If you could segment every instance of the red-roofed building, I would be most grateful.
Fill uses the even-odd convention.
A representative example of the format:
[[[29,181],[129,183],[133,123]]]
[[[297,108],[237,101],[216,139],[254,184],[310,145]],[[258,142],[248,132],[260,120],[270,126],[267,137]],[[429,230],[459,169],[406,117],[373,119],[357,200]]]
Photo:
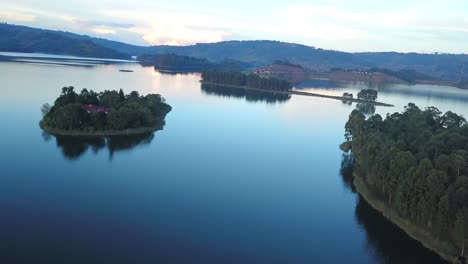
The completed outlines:
[[[108,114],[110,110],[110,109],[104,106],[100,106],[88,104],[83,106],[84,110],[88,112],[88,113],[95,112],[105,112],[103,113]]]

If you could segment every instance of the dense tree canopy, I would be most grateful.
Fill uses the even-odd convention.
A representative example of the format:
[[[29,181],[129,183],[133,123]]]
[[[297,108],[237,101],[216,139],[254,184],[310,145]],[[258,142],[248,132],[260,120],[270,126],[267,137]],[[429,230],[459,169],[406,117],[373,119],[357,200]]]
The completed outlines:
[[[171,53],[172,54],[158,54],[150,55],[146,54],[138,57],[138,61],[144,66],[153,66],[157,69],[162,70],[181,71],[188,72],[200,72],[206,70],[234,70],[239,71],[251,67],[248,64],[233,60],[225,60],[214,62],[208,60],[204,58],[197,58],[193,57],[176,55]]]
[[[152,94],[145,96],[141,96],[135,91],[125,96],[122,90],[118,91],[106,91],[99,93],[90,90],[84,89],[78,94],[74,91],[74,87],[64,87],[61,94],[55,101],[53,106],[46,104],[40,109],[44,116],[41,125],[48,128],[64,130],[92,131],[121,130],[130,128],[149,127],[162,123],[166,114],[172,109],[160,95]]]
[[[263,90],[274,91],[288,91],[292,89],[291,84],[285,80],[273,78],[267,78],[254,74],[245,74],[240,72],[230,71],[204,71],[202,74],[202,78],[204,82],[212,83],[217,84],[224,84],[237,86],[254,88]]]
[[[370,89],[363,89],[357,94],[357,98],[361,100],[367,101],[374,102],[377,100],[378,93],[376,90]]]
[[[430,107],[424,110],[420,109],[410,102],[403,113],[388,114],[384,120],[379,114],[366,118],[358,109],[352,112],[346,125],[346,138],[352,141],[352,151],[356,159],[356,174],[390,206],[396,210],[403,217],[408,219],[413,223],[425,229],[435,236],[452,242],[462,249],[468,238],[467,220],[468,194],[468,126],[466,121],[463,117],[451,112],[443,114],[435,107]]]

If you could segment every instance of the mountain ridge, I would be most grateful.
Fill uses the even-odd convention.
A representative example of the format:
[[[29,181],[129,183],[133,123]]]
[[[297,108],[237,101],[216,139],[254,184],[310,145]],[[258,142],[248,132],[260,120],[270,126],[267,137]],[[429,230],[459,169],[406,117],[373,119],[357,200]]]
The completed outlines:
[[[449,80],[455,82],[464,82],[468,80],[468,54],[442,54],[386,52],[360,52],[354,53],[323,49],[301,44],[270,40],[234,40],[212,43],[201,43],[185,46],[171,46],[167,45],[153,46],[139,46],[116,41],[68,32],[39,29],[23,26],[19,26],[3,23],[0,27],[0,34],[2,28],[9,27],[17,30],[22,29],[29,33],[23,35],[23,39],[15,39],[8,44],[14,46],[29,41],[35,41],[27,34],[34,34],[38,31],[46,32],[58,39],[57,35],[66,38],[66,44],[74,40],[79,42],[82,46],[88,47],[96,53],[102,52],[105,56],[117,58],[156,54],[172,54],[210,60],[214,62],[219,62],[225,60],[233,60],[247,63],[256,67],[263,67],[271,64],[278,60],[287,61],[315,71],[328,71],[334,68],[340,68],[348,70],[365,70],[373,68],[380,68],[394,71],[407,70],[413,70],[430,76],[437,80]],[[0,50],[8,51],[3,44],[8,37],[2,34],[3,38],[0,38]],[[50,49],[45,52],[60,54]],[[32,48],[30,52],[44,51]],[[59,49],[58,52],[68,52]],[[78,45],[75,49],[80,50]]]

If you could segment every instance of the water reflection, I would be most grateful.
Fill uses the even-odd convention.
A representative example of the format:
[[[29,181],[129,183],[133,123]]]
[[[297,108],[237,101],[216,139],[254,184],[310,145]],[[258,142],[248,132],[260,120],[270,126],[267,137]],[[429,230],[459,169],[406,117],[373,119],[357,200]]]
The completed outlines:
[[[345,188],[350,190],[355,193],[355,189],[353,183],[353,173],[354,161],[354,156],[351,151],[350,153],[344,153],[342,154],[342,158],[340,170],[340,174],[342,177],[343,182]]]
[[[216,85],[208,84],[202,84],[201,89],[205,94],[210,95],[216,95],[222,97],[228,97],[245,98],[246,101],[251,102],[281,103],[283,103],[287,101],[291,98],[291,94],[279,93],[265,92],[261,91],[251,90],[238,88],[234,88]]]
[[[436,254],[426,249],[418,242],[409,237],[399,228],[386,219],[383,215],[373,208],[358,194],[358,200],[355,211],[356,221],[365,231],[367,246],[372,253],[371,257],[376,259],[372,262],[385,263],[438,264],[446,263]],[[343,183],[346,188],[356,192],[353,182],[353,166],[355,161],[352,153],[343,153],[340,171],[342,177]]]
[[[356,109],[363,113],[365,115],[371,115],[375,114],[376,110],[376,106],[374,104],[364,103],[357,103],[356,105]]]
[[[94,154],[106,149],[109,151],[109,159],[112,160],[114,153],[117,152],[129,150],[141,145],[149,145],[152,141],[154,137],[154,132],[142,135],[123,136],[101,137],[82,137],[60,136],[56,136],[45,133],[43,133],[43,139],[47,142],[54,138],[56,139],[57,147],[61,149],[63,156],[70,160],[74,160],[86,153],[89,148]]]

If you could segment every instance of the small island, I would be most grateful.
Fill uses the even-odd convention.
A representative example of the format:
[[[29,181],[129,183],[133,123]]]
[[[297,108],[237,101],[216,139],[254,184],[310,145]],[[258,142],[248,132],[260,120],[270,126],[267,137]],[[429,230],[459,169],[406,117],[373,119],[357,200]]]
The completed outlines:
[[[358,109],[352,112],[346,125],[346,142],[340,146],[342,150],[349,152],[354,162],[353,182],[356,189],[367,202],[409,235],[450,262],[456,263],[467,256],[465,249],[468,242],[468,124],[464,118],[450,111],[443,114],[436,107],[429,107],[424,110],[419,109],[415,104],[410,103],[402,113],[394,113],[383,118],[377,114],[366,118]]]
[[[107,90],[98,94],[92,90],[82,89],[78,95],[74,90],[74,87],[62,87],[62,92],[59,97],[55,100],[54,105],[44,104],[41,109],[43,117],[39,124],[42,129],[47,133],[55,135],[68,136],[115,136],[147,134],[162,129],[165,123],[164,119],[167,113],[171,112],[171,106],[166,103],[164,98],[158,94],[151,94],[144,96],[140,96],[138,92],[134,91],[129,94],[125,95],[122,89],[119,91],[111,91]]]

